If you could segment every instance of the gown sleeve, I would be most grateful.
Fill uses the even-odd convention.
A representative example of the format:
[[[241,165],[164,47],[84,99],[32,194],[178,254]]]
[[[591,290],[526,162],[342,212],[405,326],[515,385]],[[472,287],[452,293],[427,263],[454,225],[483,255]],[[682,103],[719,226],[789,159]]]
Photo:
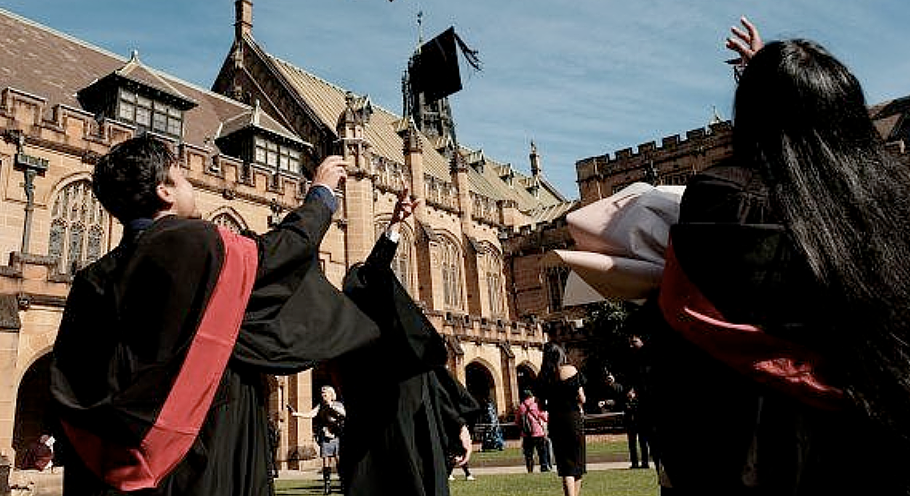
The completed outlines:
[[[310,194],[300,208],[289,213],[276,228],[256,238],[259,251],[259,266],[256,280],[233,355],[234,362],[254,367],[263,372],[281,375],[295,373],[311,367],[320,361],[336,357],[375,340],[380,335],[377,326],[347,298],[325,278],[317,258],[319,246],[331,222],[331,210],[316,195]]]
[[[351,269],[345,280],[344,290],[380,327],[386,350],[397,358],[389,364],[385,373],[402,380],[422,373],[426,374],[431,404],[442,428],[442,444],[448,449],[454,447],[457,452],[458,436],[462,425],[472,422],[480,407],[471,395],[446,369],[447,350],[442,337],[400,283],[390,267],[398,245],[383,234],[377,242],[366,262]]]
[[[379,239],[365,263],[353,266],[345,278],[344,291],[356,305],[379,326],[385,346],[394,352],[397,360],[389,366],[391,374],[400,378],[409,377],[437,366],[445,366],[447,352],[444,341],[398,280],[390,266],[398,245],[383,234]]]

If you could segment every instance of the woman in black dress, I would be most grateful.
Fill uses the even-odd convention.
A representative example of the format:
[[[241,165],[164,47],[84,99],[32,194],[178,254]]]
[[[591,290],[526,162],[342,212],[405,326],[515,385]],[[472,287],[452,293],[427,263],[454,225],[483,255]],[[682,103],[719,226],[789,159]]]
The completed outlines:
[[[583,386],[585,381],[583,376],[573,365],[569,364],[565,350],[557,344],[550,342],[544,346],[542,366],[538,381],[538,395],[541,400],[541,407],[549,412],[549,433],[553,446],[558,475],[562,478],[563,488],[565,496],[579,496],[582,477],[586,472],[586,456],[582,406],[585,401]]]

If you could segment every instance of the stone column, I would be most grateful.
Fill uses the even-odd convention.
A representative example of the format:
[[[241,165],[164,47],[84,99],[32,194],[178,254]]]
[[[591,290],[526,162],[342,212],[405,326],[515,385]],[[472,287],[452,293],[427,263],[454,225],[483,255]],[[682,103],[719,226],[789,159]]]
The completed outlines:
[[[470,193],[470,187],[467,166],[457,149],[453,156],[451,164],[451,174],[457,190],[461,227],[464,240],[464,261],[463,280],[466,296],[468,313],[480,317],[482,313],[479,290],[478,254],[473,244],[473,203]]]
[[[341,153],[348,162],[348,177],[344,184],[344,211],[346,218],[346,262],[348,267],[358,262],[364,261],[369,254],[374,244],[374,176],[369,145],[364,138],[364,132],[371,113],[370,101],[365,97],[357,97],[349,92],[346,96],[346,109],[340,117],[337,129],[342,148]]]
[[[410,186],[412,195],[424,199],[420,204],[414,214],[415,224],[415,254],[417,266],[418,298],[431,310],[439,309],[443,306],[436,304],[434,297],[433,267],[431,249],[433,241],[426,202],[425,170],[423,160],[423,148],[419,132],[413,121],[409,119],[407,126],[401,133],[403,141],[403,151],[406,168],[411,172],[411,182]]]
[[[501,353],[502,379],[505,408],[508,409],[519,404],[519,398],[516,369],[515,356],[510,344],[506,342],[500,342],[499,345]]]
[[[16,364],[17,360],[19,335],[18,331],[2,329],[0,333],[0,451],[4,452],[11,460],[15,459],[12,445],[14,429],[17,390],[15,380],[17,376]]]

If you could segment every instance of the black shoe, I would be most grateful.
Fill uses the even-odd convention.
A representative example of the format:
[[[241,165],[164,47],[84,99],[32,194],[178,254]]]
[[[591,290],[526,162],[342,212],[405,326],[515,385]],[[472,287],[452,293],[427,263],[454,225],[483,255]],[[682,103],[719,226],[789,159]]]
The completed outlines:
[[[630,469],[638,469],[639,467],[640,466],[636,463],[632,463],[634,464],[631,464]]]
[[[639,466],[641,467],[639,468],[644,469],[648,469],[651,467],[647,464],[643,464]]]

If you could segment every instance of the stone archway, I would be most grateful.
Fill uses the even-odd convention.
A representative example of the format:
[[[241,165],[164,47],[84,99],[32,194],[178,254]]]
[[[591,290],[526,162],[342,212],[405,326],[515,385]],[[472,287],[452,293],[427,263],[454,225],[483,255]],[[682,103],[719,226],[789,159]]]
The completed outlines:
[[[12,446],[15,451],[15,466],[20,468],[28,448],[43,434],[49,434],[59,432],[49,413],[50,388],[49,390],[50,376],[51,354],[47,353],[33,362],[23,376],[18,387]]]
[[[536,393],[537,374],[533,367],[528,363],[521,363],[516,368],[516,375],[519,394],[526,390],[530,390]]]
[[[480,404],[484,404],[489,401],[495,401],[495,383],[492,371],[482,363],[476,360],[469,363],[465,368],[466,387],[468,391]]]

